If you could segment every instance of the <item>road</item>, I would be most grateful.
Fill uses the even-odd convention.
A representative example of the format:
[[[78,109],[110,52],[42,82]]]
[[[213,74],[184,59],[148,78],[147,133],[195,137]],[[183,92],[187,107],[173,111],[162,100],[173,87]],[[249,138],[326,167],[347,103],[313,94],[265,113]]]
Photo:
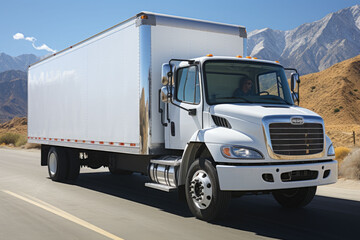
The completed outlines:
[[[170,194],[144,187],[147,177],[135,174],[131,176],[113,176],[104,168],[96,170],[82,168],[79,179],[73,183],[59,183],[51,181],[48,177],[47,168],[40,166],[40,152],[36,150],[15,150],[0,147],[0,239],[123,239],[127,240],[136,239],[225,239],[359,239],[360,229],[360,192],[337,188],[334,192],[331,187],[320,187],[319,193],[307,208],[292,211],[280,208],[270,195],[254,196],[246,196],[232,200],[230,207],[223,220],[212,223],[203,222],[194,218],[189,211],[185,202],[179,200],[176,193]]]

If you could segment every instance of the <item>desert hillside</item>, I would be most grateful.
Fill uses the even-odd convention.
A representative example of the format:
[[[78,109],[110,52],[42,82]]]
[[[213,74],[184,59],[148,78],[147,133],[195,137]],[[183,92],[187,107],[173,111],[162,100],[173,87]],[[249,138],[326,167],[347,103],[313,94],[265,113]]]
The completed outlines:
[[[20,117],[16,117],[11,120],[2,124],[0,122],[0,135],[6,133],[10,132],[11,133],[17,133],[23,135],[27,135],[27,119],[26,117],[18,118]]]
[[[300,94],[300,105],[316,112],[321,115],[324,119],[327,133],[335,143],[336,146],[344,145],[345,146],[353,146],[353,139],[352,135],[354,130],[356,135],[357,146],[360,146],[360,54],[358,56],[336,64],[325,70],[317,73],[306,75],[301,77]]]

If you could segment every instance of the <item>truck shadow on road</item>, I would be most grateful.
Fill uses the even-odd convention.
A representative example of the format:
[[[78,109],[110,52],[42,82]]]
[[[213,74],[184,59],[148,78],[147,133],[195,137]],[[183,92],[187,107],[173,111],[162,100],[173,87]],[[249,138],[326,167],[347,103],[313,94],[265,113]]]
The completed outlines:
[[[360,232],[359,222],[360,216],[360,202],[320,196],[316,196],[311,204],[302,209],[290,210],[280,207],[273,199],[271,195],[263,195],[259,196],[244,196],[240,198],[233,199],[227,212],[222,219],[208,224],[226,227],[242,231],[249,232],[258,236],[275,238],[280,239],[358,239]],[[189,210],[185,201],[179,200],[177,192],[167,193],[152,189],[146,188],[143,184],[148,181],[147,177],[136,174],[129,176],[116,176],[106,172],[96,172],[92,173],[82,173],[74,185],[100,192],[156,208],[166,212],[187,218],[194,218]]]

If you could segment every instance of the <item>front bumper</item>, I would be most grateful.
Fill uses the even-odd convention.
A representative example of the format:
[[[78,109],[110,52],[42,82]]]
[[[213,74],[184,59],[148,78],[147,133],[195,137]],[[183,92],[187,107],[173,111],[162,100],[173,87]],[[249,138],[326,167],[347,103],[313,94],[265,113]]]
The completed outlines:
[[[216,166],[221,191],[254,191],[269,190],[293,188],[308,187],[336,183],[338,175],[337,161],[332,160],[332,161],[317,163],[294,164],[288,165],[269,165],[245,166],[219,165]],[[299,180],[285,181],[281,179],[281,174],[286,173],[293,172],[295,171],[317,171],[317,178],[310,180]],[[265,181],[262,174],[271,174],[273,177],[273,182]],[[323,177],[326,170],[327,170],[328,176]]]

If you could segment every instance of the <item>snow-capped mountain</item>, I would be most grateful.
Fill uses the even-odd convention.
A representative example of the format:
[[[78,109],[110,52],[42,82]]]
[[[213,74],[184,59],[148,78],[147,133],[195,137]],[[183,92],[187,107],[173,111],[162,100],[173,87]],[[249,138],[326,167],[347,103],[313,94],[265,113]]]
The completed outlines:
[[[273,60],[278,60],[286,67],[294,67],[298,69],[301,74],[306,74],[321,71],[341,61],[351,58],[360,54],[360,4],[355,6],[343,9],[337,12],[329,14],[323,18],[312,23],[306,23],[292,30],[286,31],[273,30],[268,28],[250,32],[248,36],[248,55],[264,59]]]

